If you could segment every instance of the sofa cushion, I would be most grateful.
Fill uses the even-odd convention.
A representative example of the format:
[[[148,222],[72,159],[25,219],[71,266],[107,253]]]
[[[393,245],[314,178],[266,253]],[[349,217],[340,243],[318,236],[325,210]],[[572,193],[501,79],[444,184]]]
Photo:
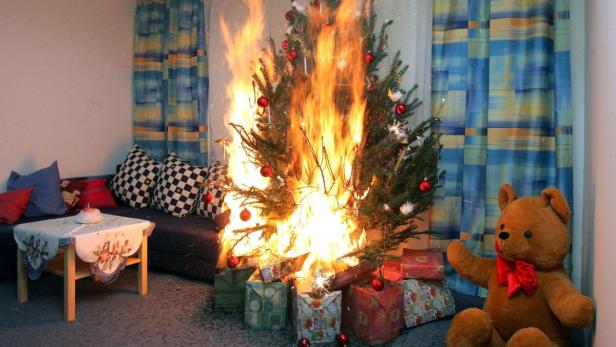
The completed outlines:
[[[151,209],[132,209],[124,206],[114,209],[106,209],[101,212],[128,217],[148,220],[156,224],[156,226],[149,240],[149,248],[181,255],[192,256],[215,261],[218,257],[218,238],[215,223],[209,220],[195,216],[188,216],[182,219]]]
[[[224,212],[224,201],[226,194],[226,189],[227,173],[228,169],[227,165],[217,161],[209,167],[206,179],[204,184],[204,188],[200,194],[198,205],[195,211],[197,215],[203,216],[213,220],[219,215]]]
[[[14,224],[22,216],[28,205],[31,196],[32,188],[24,188],[26,189],[21,189],[10,191],[0,194],[0,223]]]
[[[191,165],[183,161],[173,153],[170,153],[163,162],[159,176],[152,197],[152,205],[159,210],[177,217],[183,217],[189,215],[193,210],[197,203],[198,197],[207,174],[207,169]]]
[[[32,194],[24,215],[28,217],[47,215],[63,215],[66,211],[66,207],[60,189],[60,178],[57,163],[55,160],[50,166],[39,170],[27,175],[21,175],[13,170],[10,174],[7,184],[7,191],[28,188],[33,188]]]
[[[80,181],[88,183],[83,192],[82,190],[81,196],[77,203],[77,205],[80,209],[88,206],[94,208],[116,208],[117,204],[115,201],[111,192],[107,187],[107,180],[103,178],[87,178]]]
[[[135,145],[128,154],[125,160],[119,169],[117,173],[110,182],[110,186],[115,196],[129,206],[135,208],[144,208],[149,205],[150,193],[156,184],[156,181],[161,164],[157,162],[137,145]]]

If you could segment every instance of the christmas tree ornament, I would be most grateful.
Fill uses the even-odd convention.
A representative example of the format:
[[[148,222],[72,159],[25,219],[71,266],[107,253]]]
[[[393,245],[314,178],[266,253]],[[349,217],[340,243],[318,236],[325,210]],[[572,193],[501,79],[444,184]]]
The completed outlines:
[[[349,335],[343,332],[341,332],[337,335],[336,336],[336,340],[339,346],[344,347],[349,345],[350,340]]]
[[[227,260],[227,263],[228,267],[232,268],[236,268],[239,265],[240,261],[238,257],[234,256],[229,256]]]
[[[290,10],[285,13],[285,19],[288,21],[292,21],[294,19],[294,15],[292,11]]]
[[[408,201],[407,202],[400,206],[400,211],[403,215],[407,215],[411,213],[412,213],[415,208],[415,205],[412,203]]]
[[[387,128],[387,129],[392,135],[397,140],[401,142],[405,140],[406,140],[407,136],[403,128],[404,124],[400,122],[396,121],[392,122]]]
[[[402,103],[397,103],[395,109],[396,114],[401,115],[407,112],[408,108],[406,104]]]
[[[314,0],[313,2],[313,6],[315,7],[319,7],[320,5],[320,1],[318,0]]]
[[[384,210],[387,211],[391,211],[391,207],[387,204],[384,204],[383,207]]]
[[[246,208],[241,211],[239,216],[242,221],[247,222],[251,217],[251,212],[247,209]]]
[[[398,102],[401,98],[403,96],[402,92],[398,91],[395,91],[395,92],[390,89],[388,91],[388,96],[392,102]]]
[[[264,177],[271,177],[273,173],[273,169],[269,166],[265,165],[263,166],[262,166],[260,170],[260,174]]]
[[[203,197],[203,199],[205,203],[210,204],[213,202],[214,198],[213,194],[212,193],[208,191]]]
[[[294,61],[297,57],[298,54],[296,50],[294,49],[292,49],[287,52],[287,59],[290,61]]]
[[[309,339],[304,337],[303,337],[299,339],[298,343],[298,347],[309,347],[311,344]]]
[[[281,47],[285,50],[289,49],[288,48],[288,40],[284,40],[283,42],[282,40]]]
[[[383,279],[379,278],[374,278],[371,284],[373,289],[376,291],[382,291],[384,288],[385,283],[384,283]]]
[[[305,7],[302,5],[297,1],[293,0],[291,3],[291,4],[297,11],[301,13],[305,13]]]
[[[269,102],[268,98],[264,96],[260,96],[257,100],[258,107],[259,106],[263,108],[267,107]]]
[[[363,58],[366,63],[371,64],[375,59],[374,55],[371,53],[369,52],[365,54]]]
[[[429,182],[427,178],[423,178],[425,179],[420,183],[419,187],[420,191],[426,193],[424,192],[429,192],[432,188],[432,184]]]

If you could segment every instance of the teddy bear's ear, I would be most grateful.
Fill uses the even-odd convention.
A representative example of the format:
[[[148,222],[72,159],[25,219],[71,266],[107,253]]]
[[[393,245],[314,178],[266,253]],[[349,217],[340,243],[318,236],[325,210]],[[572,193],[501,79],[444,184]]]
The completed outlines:
[[[549,205],[565,224],[567,224],[570,217],[570,210],[567,201],[561,192],[555,188],[551,187],[543,190],[541,194],[541,199],[545,206]]]
[[[512,202],[517,198],[516,194],[514,191],[512,186],[508,184],[503,184],[500,189],[498,196],[498,201],[501,212],[502,211]]]

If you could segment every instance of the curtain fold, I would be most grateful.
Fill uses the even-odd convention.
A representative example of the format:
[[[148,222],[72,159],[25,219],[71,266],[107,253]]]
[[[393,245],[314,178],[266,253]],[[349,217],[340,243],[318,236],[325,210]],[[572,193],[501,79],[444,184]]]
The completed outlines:
[[[432,82],[432,103],[434,111],[444,99],[444,106],[440,114],[443,150],[440,166],[446,172],[441,181],[442,187],[436,192],[435,203],[432,213],[432,229],[447,234],[449,239],[462,239],[471,250],[482,256],[494,256],[494,227],[499,214],[497,195],[501,183],[511,183],[519,195],[538,195],[546,187],[555,186],[563,191],[572,207],[572,121],[569,43],[569,0],[434,0],[433,11]],[[451,268],[447,269],[450,286],[455,290],[468,294],[483,294],[478,288],[460,277]]]
[[[205,166],[209,164],[208,132],[207,121],[208,89],[209,83],[206,50],[205,21],[205,12],[210,6],[202,0],[138,0],[135,21],[133,84],[134,142],[160,161],[168,152],[173,152],[193,164]]]

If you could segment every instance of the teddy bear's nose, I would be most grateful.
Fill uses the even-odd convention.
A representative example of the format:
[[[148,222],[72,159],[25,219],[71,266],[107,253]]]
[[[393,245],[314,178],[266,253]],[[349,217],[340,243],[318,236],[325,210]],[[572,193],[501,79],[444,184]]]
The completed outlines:
[[[507,232],[503,232],[505,231],[501,232],[498,235],[499,238],[504,240],[508,238],[509,238],[510,234]]]

